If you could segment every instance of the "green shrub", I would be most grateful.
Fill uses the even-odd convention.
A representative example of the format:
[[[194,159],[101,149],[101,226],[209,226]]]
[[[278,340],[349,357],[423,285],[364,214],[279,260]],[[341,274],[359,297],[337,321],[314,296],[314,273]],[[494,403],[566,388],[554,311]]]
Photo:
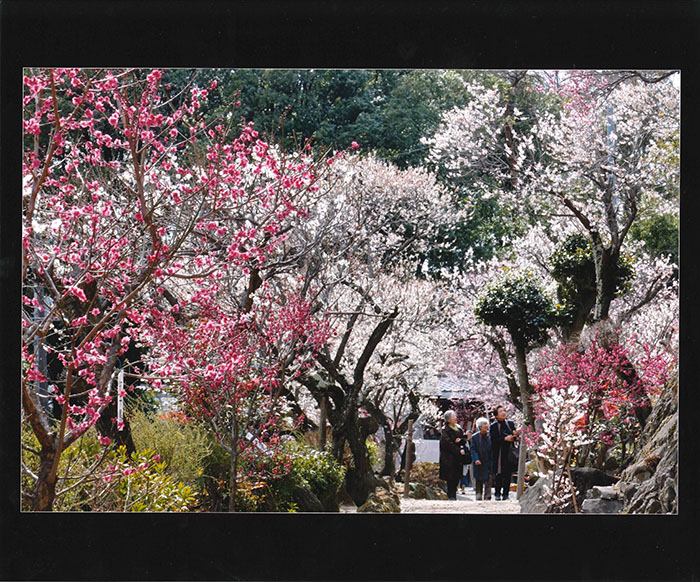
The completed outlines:
[[[489,325],[506,327],[516,345],[520,342],[525,348],[535,345],[542,345],[548,337],[547,331],[555,322],[555,311],[553,302],[542,289],[536,276],[529,272],[509,271],[498,280],[488,286],[477,302],[475,313],[479,321]]]
[[[196,497],[191,487],[178,481],[166,472],[167,465],[150,449],[135,452],[128,456],[123,445],[117,450],[112,463],[108,468],[109,473],[102,478],[104,485],[102,491],[98,491],[94,498],[100,505],[92,509],[103,511],[156,512],[185,512],[193,510],[196,502]]]
[[[57,495],[54,504],[54,511],[167,512],[178,512],[191,511],[196,508],[197,498],[192,487],[182,482],[168,472],[166,462],[152,449],[142,448],[128,456],[124,446],[115,449],[112,444],[105,446],[99,443],[97,431],[92,427],[61,455],[58,470]],[[38,444],[32,430],[25,423],[22,433],[22,444],[33,450],[38,450]],[[23,448],[23,460],[27,468],[36,474],[38,467],[38,456]],[[23,470],[22,487],[23,492],[31,492],[35,484],[27,472]],[[23,509],[29,510],[28,501],[23,495]]]
[[[158,453],[166,464],[168,473],[189,486],[194,487],[200,484],[200,479],[204,473],[207,457],[212,453],[213,447],[205,429],[193,420],[189,420],[181,413],[173,412],[155,416],[149,416],[141,410],[134,410],[133,415],[130,421],[133,439],[137,449],[152,449]]]
[[[380,458],[378,449],[377,444],[371,436],[366,439],[366,446],[368,451],[370,464],[375,470],[379,469]]]
[[[298,486],[306,487],[322,501],[335,498],[342,486],[345,475],[345,467],[336,461],[331,453],[319,451],[300,440],[295,439],[281,444],[273,454],[262,458],[262,468],[258,467],[255,481],[252,477],[243,479],[242,492],[237,493],[237,509],[240,501],[241,510],[294,512],[299,510],[292,491]],[[242,472],[247,473],[244,466]],[[253,504],[255,509],[249,509]]]
[[[592,244],[587,236],[579,233],[570,235],[556,247],[549,259],[552,270],[552,275],[558,285],[557,291],[560,303],[557,315],[563,323],[568,324],[572,322],[576,312],[577,306],[583,302],[583,297],[587,294],[595,293],[596,285],[595,265]],[[623,253],[618,260],[615,282],[615,292],[616,298],[630,292],[634,276],[633,261],[631,256]]]

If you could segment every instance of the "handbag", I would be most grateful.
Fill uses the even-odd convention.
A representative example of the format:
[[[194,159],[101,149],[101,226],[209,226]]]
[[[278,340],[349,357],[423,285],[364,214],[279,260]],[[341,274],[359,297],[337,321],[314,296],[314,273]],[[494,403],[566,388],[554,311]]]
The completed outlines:
[[[510,443],[509,451],[507,457],[507,461],[511,468],[517,467],[519,462],[519,447],[520,443],[518,437]],[[508,432],[508,434],[512,434],[512,432]],[[506,423],[506,426],[510,427]]]
[[[472,463],[472,458],[469,443],[469,442],[465,437],[465,442],[462,446],[462,448],[465,452],[465,454],[464,455],[460,455],[462,458],[462,464],[464,465],[468,465]]]
[[[515,439],[511,444],[510,449],[508,455],[508,462],[511,467],[517,467],[519,460],[519,452],[520,454],[519,448],[520,442],[519,444],[519,439]]]

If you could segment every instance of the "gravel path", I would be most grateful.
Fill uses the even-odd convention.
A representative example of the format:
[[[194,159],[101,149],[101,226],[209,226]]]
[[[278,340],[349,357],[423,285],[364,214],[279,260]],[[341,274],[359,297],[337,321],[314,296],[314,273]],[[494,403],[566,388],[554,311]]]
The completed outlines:
[[[474,488],[467,488],[465,494],[458,492],[456,501],[438,500],[422,500],[401,497],[401,513],[454,513],[477,514],[520,514],[520,506],[512,491],[507,501],[475,501]],[[356,508],[352,506],[341,506],[341,512],[352,513],[356,512]]]

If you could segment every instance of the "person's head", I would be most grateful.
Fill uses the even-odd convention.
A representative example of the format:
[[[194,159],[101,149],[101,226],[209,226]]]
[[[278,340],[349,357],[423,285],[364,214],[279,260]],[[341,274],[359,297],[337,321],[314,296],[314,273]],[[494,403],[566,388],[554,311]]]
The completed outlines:
[[[449,410],[445,412],[444,417],[445,423],[451,425],[449,426],[453,426],[455,425],[457,420],[457,416],[455,412],[453,410]]]
[[[505,420],[507,415],[505,407],[501,405],[500,405],[495,408],[495,409],[494,413],[497,420],[501,421]]]
[[[489,423],[487,418],[483,417],[481,417],[476,420],[475,425],[478,431],[484,434],[488,431],[489,427]]]

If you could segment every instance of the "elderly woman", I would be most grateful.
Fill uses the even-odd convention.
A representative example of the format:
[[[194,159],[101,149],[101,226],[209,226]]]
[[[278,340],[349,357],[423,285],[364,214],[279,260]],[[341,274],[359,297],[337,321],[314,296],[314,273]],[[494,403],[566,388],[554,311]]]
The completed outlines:
[[[493,475],[493,469],[492,446],[489,429],[489,421],[485,417],[481,417],[475,422],[477,431],[471,438],[471,452],[473,467],[473,474],[475,481],[475,488],[476,500],[490,500]]]
[[[518,468],[512,465],[510,461],[510,450],[519,435],[519,430],[515,428],[514,422],[506,419],[507,414],[504,406],[498,405],[495,410],[496,420],[490,425],[490,432],[493,454],[493,471],[495,475],[495,500],[507,500],[509,495],[512,472]]]
[[[464,446],[466,441],[464,433],[462,429],[457,423],[457,417],[455,411],[449,410],[444,414],[445,426],[442,432],[440,442],[440,470],[439,477],[447,482],[447,494],[449,500],[456,500],[457,486],[462,474],[462,460],[465,453]]]

